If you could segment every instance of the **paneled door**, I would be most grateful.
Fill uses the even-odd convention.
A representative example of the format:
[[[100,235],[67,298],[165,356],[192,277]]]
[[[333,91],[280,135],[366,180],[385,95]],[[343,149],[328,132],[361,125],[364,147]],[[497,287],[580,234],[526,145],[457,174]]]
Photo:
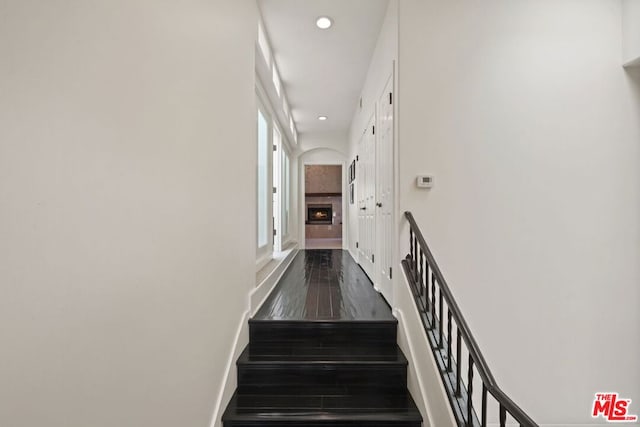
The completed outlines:
[[[394,119],[393,96],[393,74],[388,80],[382,93],[377,103],[377,109],[378,125],[376,131],[376,234],[377,247],[375,264],[379,289],[389,303],[393,303],[392,277],[394,241],[394,220],[393,216],[394,208],[393,160],[394,150]]]
[[[375,203],[376,193],[376,180],[375,171],[376,167],[375,136],[375,111],[370,120],[360,141],[357,179],[359,180],[358,191],[358,246],[360,262],[362,267],[372,281],[376,281],[374,266],[375,260],[376,238],[376,207]]]

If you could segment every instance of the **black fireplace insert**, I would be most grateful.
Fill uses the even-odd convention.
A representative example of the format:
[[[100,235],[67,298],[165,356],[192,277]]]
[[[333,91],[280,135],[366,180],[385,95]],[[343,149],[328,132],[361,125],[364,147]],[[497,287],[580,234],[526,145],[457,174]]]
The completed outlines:
[[[308,217],[307,224],[332,224],[332,206],[308,206]]]

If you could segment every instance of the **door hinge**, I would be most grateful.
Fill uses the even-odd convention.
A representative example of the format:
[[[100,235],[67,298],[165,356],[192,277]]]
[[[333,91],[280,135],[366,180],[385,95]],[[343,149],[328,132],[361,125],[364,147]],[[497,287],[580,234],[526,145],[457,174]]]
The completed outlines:
[[[374,136],[375,134],[375,126],[376,125],[372,126],[372,132]]]
[[[277,231],[275,228],[273,231],[273,236],[275,237],[277,235]]]
[[[375,256],[373,253],[371,257],[371,262],[374,263],[375,263]]]
[[[390,267],[389,270],[389,278],[392,279],[392,267]]]
[[[389,94],[389,104],[393,104],[393,95],[391,91]]]
[[[356,243],[356,248],[360,247],[359,246],[359,244],[357,241]]]
[[[273,191],[272,189],[273,194],[276,194],[277,192],[277,187],[273,187]]]
[[[356,161],[359,161],[359,157],[358,154],[356,157]]]
[[[277,146],[275,143],[273,146],[273,151],[276,152],[277,150]]]

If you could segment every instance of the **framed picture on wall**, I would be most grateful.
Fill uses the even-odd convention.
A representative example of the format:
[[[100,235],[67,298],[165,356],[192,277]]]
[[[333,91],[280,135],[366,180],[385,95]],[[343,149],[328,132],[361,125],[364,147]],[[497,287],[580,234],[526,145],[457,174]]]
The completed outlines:
[[[349,168],[349,181],[350,183],[354,181],[356,176],[356,164],[355,160],[353,160]]]

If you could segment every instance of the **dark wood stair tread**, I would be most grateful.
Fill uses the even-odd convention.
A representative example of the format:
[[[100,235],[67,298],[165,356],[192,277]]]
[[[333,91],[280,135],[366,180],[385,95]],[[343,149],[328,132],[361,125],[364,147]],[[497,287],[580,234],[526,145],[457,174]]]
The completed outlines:
[[[269,395],[235,394],[223,416],[224,423],[243,421],[280,422],[305,422],[305,426],[318,421],[333,425],[337,422],[358,422],[387,423],[408,422],[420,425],[422,418],[419,411],[409,393],[405,391],[404,393],[396,393],[391,395],[366,393],[339,395],[308,395],[286,394]]]

